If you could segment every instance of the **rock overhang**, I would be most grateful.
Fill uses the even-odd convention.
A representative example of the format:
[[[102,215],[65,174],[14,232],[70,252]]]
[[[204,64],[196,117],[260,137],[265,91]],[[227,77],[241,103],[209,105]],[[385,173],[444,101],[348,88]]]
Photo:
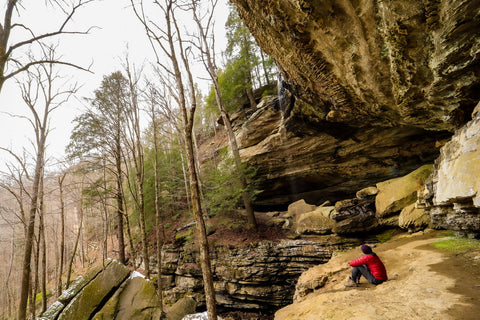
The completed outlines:
[[[267,207],[276,204],[286,205],[303,197],[313,203],[346,198],[359,189],[404,174],[434,160],[439,154],[439,147],[460,127],[471,119],[471,112],[480,98],[480,47],[477,42],[480,37],[478,7],[475,1],[396,1],[382,2],[376,1],[348,2],[341,1],[233,0],[239,13],[264,51],[272,56],[282,73],[285,106],[270,109],[271,117],[269,131],[260,139],[262,124],[250,123],[251,132],[255,131],[256,141],[242,149],[243,158],[258,169],[258,175],[266,179],[259,186],[263,190],[256,203],[258,207]]]

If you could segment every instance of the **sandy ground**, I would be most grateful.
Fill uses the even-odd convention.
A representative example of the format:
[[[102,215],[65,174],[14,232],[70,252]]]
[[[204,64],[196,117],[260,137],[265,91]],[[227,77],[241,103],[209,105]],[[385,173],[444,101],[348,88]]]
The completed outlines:
[[[480,257],[469,255],[455,256],[433,248],[430,243],[440,240],[435,233],[397,238],[373,249],[385,263],[390,280],[378,286],[369,285],[363,277],[360,287],[345,289],[344,284],[351,270],[347,263],[352,259],[362,255],[358,249],[333,258],[327,265],[321,265],[309,270],[307,277],[315,277],[324,272],[325,268],[339,271],[330,275],[329,280],[324,287],[308,295],[300,302],[295,303],[280,310],[274,315],[276,320],[360,319],[446,319],[480,319]]]

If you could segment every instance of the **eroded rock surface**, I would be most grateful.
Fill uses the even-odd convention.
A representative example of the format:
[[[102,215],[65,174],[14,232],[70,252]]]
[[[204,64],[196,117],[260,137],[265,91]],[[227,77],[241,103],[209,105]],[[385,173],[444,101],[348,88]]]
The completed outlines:
[[[239,117],[233,122],[238,139],[241,157],[251,166],[255,168],[260,181],[259,189],[262,190],[255,202],[256,208],[286,207],[291,203],[304,198],[309,203],[319,205],[327,200],[334,201],[352,197],[360,189],[374,185],[378,182],[409,173],[425,163],[433,163],[440,150],[436,147],[438,141],[450,136],[448,132],[428,132],[420,128],[408,127],[397,127],[393,128],[375,127],[354,128],[346,124],[314,123],[302,116],[292,118],[286,122],[282,122],[282,116],[277,104],[278,100],[266,99],[259,104],[256,116],[247,120]],[[263,111],[268,118],[261,116]]]
[[[464,127],[456,132],[450,141],[441,149],[441,154],[435,163],[433,175],[423,194],[426,208],[430,215],[435,227],[450,229],[477,236],[480,232],[480,116],[480,103],[474,111],[472,120]]]
[[[351,240],[325,236],[324,242],[301,240],[286,240],[278,242],[264,241],[254,243],[242,248],[218,246],[212,249],[212,266],[218,306],[224,309],[246,309],[264,311],[274,310],[291,303],[294,291],[294,284],[297,278],[302,272],[315,265],[327,262],[334,251],[355,245]],[[162,262],[162,280],[165,290],[165,295],[168,302],[173,303],[188,293],[193,293],[194,299],[202,305],[204,301],[201,271],[199,267],[199,256],[197,251],[171,245],[164,248]]]
[[[285,81],[296,96],[313,108],[307,115],[317,119],[363,127],[367,123],[389,127],[408,126],[437,130],[455,130],[469,117],[479,98],[479,31],[478,0],[434,1],[401,0],[383,1],[366,0],[358,1],[270,0],[266,1],[248,0],[233,0],[241,16],[262,48],[273,57],[282,70]]]
[[[300,199],[319,205],[326,200],[335,201],[351,197],[354,191],[412,171],[423,164],[430,163],[438,156],[438,146],[456,130],[466,123],[480,97],[480,60],[478,0],[434,1],[401,0],[381,1],[246,0],[233,0],[241,16],[262,48],[273,57],[283,74],[282,88],[286,94],[279,99],[283,102],[261,105],[237,132],[242,150],[242,157],[258,170],[258,176],[265,177],[260,186],[263,191],[256,202],[257,207],[271,207],[276,204],[286,205]]]
[[[158,298],[153,283],[146,280],[142,277],[136,277],[127,279],[130,274],[130,270],[122,264],[116,261],[108,260],[105,264],[93,267],[82,276],[74,280],[67,290],[40,316],[37,320],[86,320],[90,319],[97,320],[110,320],[159,319],[161,312]]]

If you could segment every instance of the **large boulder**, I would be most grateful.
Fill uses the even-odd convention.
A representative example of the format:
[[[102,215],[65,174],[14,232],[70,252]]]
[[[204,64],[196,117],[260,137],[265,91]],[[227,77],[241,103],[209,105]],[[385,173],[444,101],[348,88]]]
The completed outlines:
[[[132,320],[155,319],[160,319],[161,311],[160,304],[160,300],[157,294],[154,286],[152,282],[147,280],[139,276],[126,280],[112,298],[110,298],[103,308],[91,319],[94,320]]]
[[[72,281],[66,290],[64,290],[57,300],[53,304],[49,306],[45,312],[41,314],[38,320],[55,320],[64,309],[67,304],[87,285],[101,272],[104,270],[104,266],[100,265],[91,268],[83,275],[78,277]],[[109,265],[112,261],[108,261],[105,267]]]
[[[425,212],[424,208],[417,208],[415,203],[402,209],[398,218],[398,224],[400,228],[407,229],[411,231],[416,231],[428,227],[431,221],[429,215]]]
[[[405,176],[378,183],[377,188],[379,191],[375,199],[376,215],[380,218],[385,218],[395,213],[397,213],[407,206],[413,203],[417,200],[417,192],[424,187],[426,180],[433,170],[433,165],[425,165]]]
[[[288,207],[288,210],[286,215],[285,216],[285,217],[297,219],[300,215],[310,212],[314,211],[317,207],[317,206],[311,204],[305,203],[307,202],[303,199],[291,203]]]
[[[60,320],[65,320],[76,319],[80,320],[85,319],[91,319],[104,302],[104,299],[115,292],[115,291],[128,276],[130,272],[128,268],[116,261],[112,261],[106,266],[104,270],[100,273],[81,290],[64,309],[58,318]]]
[[[331,219],[331,215],[335,212],[335,207],[331,206],[325,207],[320,207],[310,212],[305,213],[297,217],[295,225],[295,232],[299,234],[329,234],[335,226],[335,221]]]
[[[457,131],[450,141],[441,150],[441,154],[435,163],[433,175],[431,180],[423,194],[427,210],[430,214],[435,227],[451,229],[465,233],[480,234],[480,147],[480,103],[472,114],[472,120],[463,128]]]
[[[186,315],[194,313],[196,309],[197,303],[193,298],[189,296],[185,296],[177,301],[176,303],[172,305],[167,316],[167,320],[179,320],[183,319]]]
[[[361,199],[356,198],[350,199],[339,201],[335,204],[335,212],[332,216],[332,219],[336,221],[333,231],[339,234],[356,234],[365,233],[377,229],[379,225],[375,215],[374,204],[374,200],[366,198],[367,199]]]

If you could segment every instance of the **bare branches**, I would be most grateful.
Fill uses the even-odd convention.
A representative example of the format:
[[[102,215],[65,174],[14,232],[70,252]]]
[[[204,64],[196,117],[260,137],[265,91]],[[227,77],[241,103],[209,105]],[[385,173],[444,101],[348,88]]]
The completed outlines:
[[[49,120],[53,111],[66,102],[71,95],[76,91],[76,85],[64,90],[65,83],[61,84],[58,88],[56,83],[60,78],[54,69],[54,64],[37,64],[35,69],[31,71],[27,71],[27,80],[21,83],[22,96],[25,103],[30,110],[32,119],[30,121],[33,127],[35,135],[35,140],[34,147],[36,151],[34,160],[35,166],[31,182],[30,203],[29,213],[25,218],[26,225],[25,236],[24,259],[23,263],[21,289],[20,300],[18,312],[18,319],[26,319],[26,314],[27,302],[30,292],[30,288],[31,258],[35,233],[35,222],[38,211],[42,209],[43,183],[46,154],[47,138],[49,131]],[[56,60],[55,47],[50,47],[43,51],[45,60]]]
[[[26,25],[22,24],[12,24],[12,16],[15,8],[21,4],[18,0],[9,0],[4,18],[4,23],[0,25],[0,92],[4,82],[33,67],[40,64],[59,64],[85,71],[89,71],[88,69],[77,65],[73,63],[61,60],[41,59],[35,59],[25,63],[21,62],[19,58],[14,57],[14,52],[21,48],[34,44],[39,44],[41,47],[44,46],[43,41],[47,39],[55,38],[62,35],[82,35],[89,34],[94,27],[91,27],[84,31],[67,31],[66,27],[80,8],[95,0],[80,0],[71,3],[71,8],[66,10],[66,1],[54,0],[47,1],[48,3],[57,5],[67,15],[58,28],[54,31],[38,35]],[[25,29],[30,35],[30,37],[13,44],[9,44],[11,31],[17,27]],[[12,71],[7,72],[11,65],[14,65]]]

